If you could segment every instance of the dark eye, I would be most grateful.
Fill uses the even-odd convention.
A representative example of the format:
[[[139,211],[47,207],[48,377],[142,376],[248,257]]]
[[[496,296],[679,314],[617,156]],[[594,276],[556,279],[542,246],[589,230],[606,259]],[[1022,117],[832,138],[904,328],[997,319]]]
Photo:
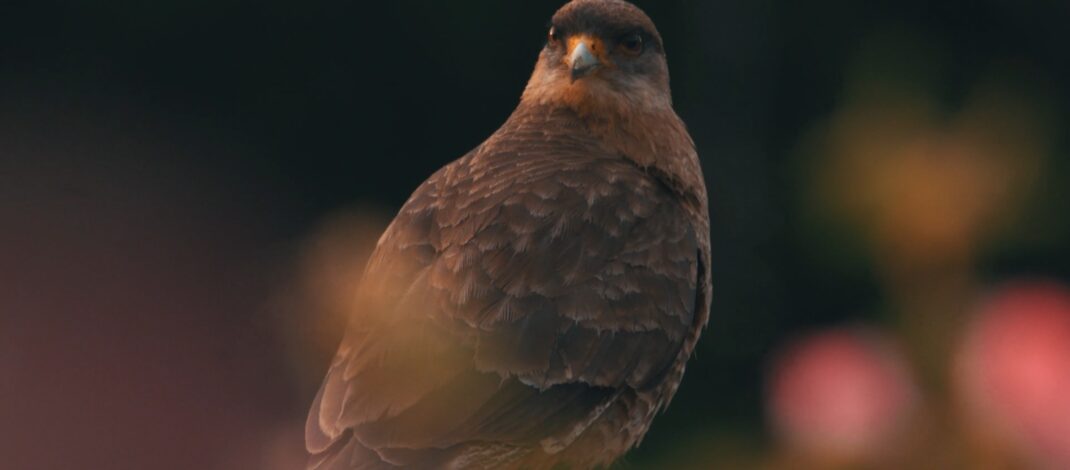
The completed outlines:
[[[629,54],[636,55],[642,52],[644,43],[642,36],[636,32],[625,36],[619,41],[618,45],[620,49]]]
[[[548,33],[548,43],[551,45],[555,45],[559,42],[560,38],[558,33],[555,27],[551,27]]]

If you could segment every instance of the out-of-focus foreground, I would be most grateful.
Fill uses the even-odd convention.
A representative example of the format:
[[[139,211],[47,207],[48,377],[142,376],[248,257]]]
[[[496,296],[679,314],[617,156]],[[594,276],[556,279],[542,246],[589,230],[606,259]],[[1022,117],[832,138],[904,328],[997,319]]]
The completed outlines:
[[[0,6],[0,467],[17,469],[294,469],[303,465],[302,419],[341,335],[345,315],[361,310],[352,293],[365,259],[392,213],[423,179],[486,138],[514,109],[558,2],[477,2],[294,3],[290,2],[46,2]],[[677,396],[624,468],[1070,468],[1070,61],[1066,57],[1070,4],[1060,1],[838,1],[640,2],[665,35],[676,106],[699,146],[710,192],[713,227],[713,317]]]

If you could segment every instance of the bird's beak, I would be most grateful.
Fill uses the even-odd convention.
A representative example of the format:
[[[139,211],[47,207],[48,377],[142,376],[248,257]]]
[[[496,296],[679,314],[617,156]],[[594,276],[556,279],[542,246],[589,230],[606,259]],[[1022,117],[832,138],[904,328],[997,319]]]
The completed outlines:
[[[570,49],[567,61],[570,67],[571,73],[571,81],[573,82],[589,74],[603,64],[596,54],[600,41],[584,36],[579,36],[570,41]]]

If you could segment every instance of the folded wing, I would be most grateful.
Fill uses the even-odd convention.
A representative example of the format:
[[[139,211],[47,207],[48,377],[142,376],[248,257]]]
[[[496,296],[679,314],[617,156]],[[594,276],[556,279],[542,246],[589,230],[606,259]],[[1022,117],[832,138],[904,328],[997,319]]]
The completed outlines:
[[[528,144],[525,156],[499,148],[492,152],[479,149],[438,172],[415,192],[381,239],[367,269],[360,293],[364,309],[356,312],[311,412],[306,432],[312,468],[391,468],[396,466],[439,467],[493,467],[551,457],[573,445],[603,413],[642,393],[653,394],[644,414],[654,413],[668,397],[657,396],[658,385],[679,363],[681,347],[698,326],[700,246],[695,229],[668,189],[639,168],[621,158],[592,159],[588,154],[562,147],[546,153]]]

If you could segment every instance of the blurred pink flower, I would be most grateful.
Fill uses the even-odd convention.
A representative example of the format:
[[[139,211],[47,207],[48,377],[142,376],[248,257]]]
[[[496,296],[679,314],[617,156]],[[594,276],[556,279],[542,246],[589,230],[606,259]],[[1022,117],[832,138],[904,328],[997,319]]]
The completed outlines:
[[[968,404],[982,421],[1046,466],[1070,469],[1070,290],[1058,284],[1042,281],[1020,281],[1001,288],[984,301],[974,322],[970,327],[958,359],[959,382]]]
[[[770,417],[775,430],[788,446],[807,454],[838,459],[863,459],[877,455],[901,427],[916,398],[916,394],[904,362],[890,345],[877,335],[850,329],[837,329],[805,338],[791,345],[777,358],[769,378],[767,399]]]

